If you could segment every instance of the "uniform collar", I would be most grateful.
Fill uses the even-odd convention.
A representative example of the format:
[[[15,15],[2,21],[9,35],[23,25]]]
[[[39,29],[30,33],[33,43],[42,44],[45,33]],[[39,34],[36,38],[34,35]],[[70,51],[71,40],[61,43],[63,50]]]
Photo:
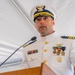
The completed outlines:
[[[44,37],[40,37],[43,38],[52,38],[56,36],[56,32],[53,33],[48,35]]]

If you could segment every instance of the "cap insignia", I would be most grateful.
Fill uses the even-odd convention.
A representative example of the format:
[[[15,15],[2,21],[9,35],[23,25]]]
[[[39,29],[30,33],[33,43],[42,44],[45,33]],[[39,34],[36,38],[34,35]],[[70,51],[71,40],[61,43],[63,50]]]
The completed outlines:
[[[45,7],[46,6],[37,6],[36,8],[38,12],[43,11]]]

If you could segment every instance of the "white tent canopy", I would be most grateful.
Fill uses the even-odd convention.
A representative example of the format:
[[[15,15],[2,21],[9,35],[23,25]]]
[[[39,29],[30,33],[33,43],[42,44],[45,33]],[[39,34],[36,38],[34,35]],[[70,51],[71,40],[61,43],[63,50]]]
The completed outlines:
[[[56,23],[54,28],[58,35],[65,36],[63,35],[71,36],[75,36],[75,24],[74,26],[75,22],[75,0],[0,0],[0,64],[5,60],[19,47],[26,42],[31,39],[31,37],[35,36],[39,37],[39,34],[34,27],[34,26],[30,17],[30,11],[34,5],[41,4],[46,4],[50,5],[50,6],[55,8],[57,11],[57,19],[55,21]],[[3,66],[5,66],[11,63],[17,62],[15,63],[21,62],[22,56],[22,51],[23,49],[22,48],[14,54]]]

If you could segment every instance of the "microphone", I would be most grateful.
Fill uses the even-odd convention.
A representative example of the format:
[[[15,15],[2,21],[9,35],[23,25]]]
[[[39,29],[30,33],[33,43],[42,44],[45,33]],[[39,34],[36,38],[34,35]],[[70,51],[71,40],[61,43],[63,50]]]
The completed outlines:
[[[35,42],[36,42],[37,37],[34,36],[34,37],[32,37],[31,39],[15,50],[5,61],[0,64],[0,68],[14,53],[17,52],[21,47],[25,47]],[[31,41],[31,42],[30,41]],[[30,42],[30,43],[29,42]],[[28,43],[28,44],[27,44]]]
[[[37,38],[36,37],[32,37],[31,40],[33,42],[27,43],[29,44],[25,44],[24,43],[23,48],[35,42]]]
[[[32,41],[36,40],[37,38],[36,37],[32,37],[31,40]]]

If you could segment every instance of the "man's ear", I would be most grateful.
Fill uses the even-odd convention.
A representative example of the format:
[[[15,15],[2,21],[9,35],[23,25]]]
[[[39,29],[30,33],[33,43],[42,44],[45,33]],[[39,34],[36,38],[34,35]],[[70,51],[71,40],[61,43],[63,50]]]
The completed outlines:
[[[52,21],[53,25],[55,25],[55,21],[54,20]]]

